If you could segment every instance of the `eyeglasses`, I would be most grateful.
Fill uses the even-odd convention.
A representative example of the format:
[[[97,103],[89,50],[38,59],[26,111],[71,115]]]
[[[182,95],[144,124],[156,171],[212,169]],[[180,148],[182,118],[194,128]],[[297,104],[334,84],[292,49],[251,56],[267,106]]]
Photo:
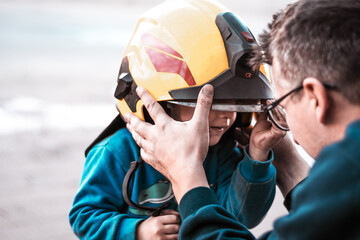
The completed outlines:
[[[303,88],[303,85],[300,85],[281,97],[279,99],[264,107],[264,112],[268,112],[270,119],[274,124],[275,126],[284,131],[288,131],[290,130],[288,126],[287,119],[287,114],[285,109],[279,105],[281,101],[282,101],[291,94],[300,90]],[[336,89],[336,86],[326,83],[321,83],[323,84],[325,88],[332,89]]]

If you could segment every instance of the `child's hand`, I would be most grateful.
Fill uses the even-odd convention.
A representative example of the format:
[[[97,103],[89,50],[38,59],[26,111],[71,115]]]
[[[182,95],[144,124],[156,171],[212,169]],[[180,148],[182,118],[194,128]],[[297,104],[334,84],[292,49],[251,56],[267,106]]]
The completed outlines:
[[[162,211],[161,215],[154,217],[150,217],[138,225],[136,231],[136,239],[141,240],[145,239],[146,240],[150,239],[159,240],[178,240],[178,234],[180,226],[180,214],[173,210],[168,209]]]
[[[254,160],[260,161],[264,161],[268,160],[268,156],[269,152],[276,144],[280,142],[282,138],[286,135],[286,132],[281,130],[275,126],[269,121],[267,119],[267,113],[260,113],[258,117],[257,122],[252,131],[250,139],[249,148],[249,153],[250,157]]]
[[[233,136],[234,138],[237,142],[237,147],[242,150],[245,149],[246,146],[249,145],[250,138],[252,129],[251,125],[250,127],[244,127],[238,128],[238,127],[234,129]]]

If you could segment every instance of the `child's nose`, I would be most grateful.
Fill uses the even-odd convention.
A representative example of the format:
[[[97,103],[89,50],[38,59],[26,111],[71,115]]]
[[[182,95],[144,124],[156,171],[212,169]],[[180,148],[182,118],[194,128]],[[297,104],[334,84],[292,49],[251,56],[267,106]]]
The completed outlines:
[[[216,111],[219,118],[230,118],[235,114],[234,112],[222,111]]]

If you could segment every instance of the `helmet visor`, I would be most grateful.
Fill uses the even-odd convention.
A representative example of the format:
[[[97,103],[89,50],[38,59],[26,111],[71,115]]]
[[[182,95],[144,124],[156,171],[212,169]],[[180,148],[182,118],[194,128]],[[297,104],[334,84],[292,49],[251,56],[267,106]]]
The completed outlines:
[[[263,112],[264,107],[266,106],[264,102],[262,101],[248,101],[246,102],[242,101],[240,102],[236,101],[232,101],[232,103],[228,102],[222,102],[214,101],[212,105],[211,109],[217,111],[239,112],[244,112],[242,113],[249,112],[247,113],[258,112]],[[190,101],[178,101],[173,100],[169,101],[166,101],[171,104],[186,106],[189,107],[196,107],[196,102]]]

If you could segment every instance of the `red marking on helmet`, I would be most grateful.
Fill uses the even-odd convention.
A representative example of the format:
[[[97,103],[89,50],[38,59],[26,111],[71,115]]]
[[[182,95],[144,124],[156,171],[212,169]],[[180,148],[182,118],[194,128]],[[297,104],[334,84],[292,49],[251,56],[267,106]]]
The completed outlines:
[[[166,54],[162,53],[150,48],[145,48],[149,57],[151,60],[155,68],[158,72],[163,72],[174,73],[178,74],[186,81],[189,86],[192,86],[196,84],[192,74],[186,63],[186,62],[183,61]]]
[[[241,34],[244,38],[246,41],[250,43],[255,42],[255,40],[251,33],[246,31],[242,31],[244,32],[241,32]]]
[[[180,58],[183,59],[183,57],[175,50],[169,46],[158,39],[149,34],[144,34],[143,36],[142,34],[142,39],[141,39],[144,44],[154,48],[165,52]]]

